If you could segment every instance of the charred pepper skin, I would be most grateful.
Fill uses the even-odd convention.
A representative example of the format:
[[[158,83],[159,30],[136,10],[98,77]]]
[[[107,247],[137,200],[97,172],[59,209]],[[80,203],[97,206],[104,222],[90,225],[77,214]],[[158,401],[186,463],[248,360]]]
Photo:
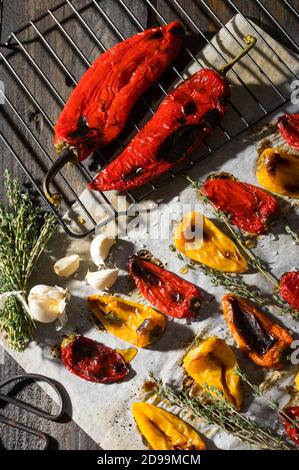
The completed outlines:
[[[130,111],[136,101],[150,86],[154,84],[177,54],[181,46],[184,32],[179,22],[173,22],[166,26],[150,29],[140,33],[116,45],[100,56],[90,67],[81,79],[71,95],[55,125],[55,146],[58,153],[67,147],[72,150],[79,160],[83,160],[91,153],[98,148],[106,145],[116,138],[123,128],[126,122]]]
[[[293,272],[288,272],[282,275],[279,281],[279,296],[295,309],[299,311],[299,274],[298,270]]]
[[[213,204],[218,209],[230,215],[230,223],[249,233],[256,234],[263,234],[267,232],[270,224],[274,219],[278,217],[280,211],[278,201],[271,195],[262,189],[250,184],[239,181],[230,175],[218,176],[209,178],[203,185],[203,192]]]
[[[180,85],[162,101],[156,113],[146,125],[138,133],[122,153],[103,170],[97,175],[93,182],[89,183],[89,188],[100,191],[115,190],[126,190],[143,185],[163,173],[172,168],[188,156],[219,123],[224,115],[227,107],[230,90],[228,82],[215,71],[208,69],[202,69]]]
[[[280,117],[279,117],[277,122],[277,126],[281,135],[288,144],[295,149],[299,149],[299,114],[286,114]]]
[[[251,303],[236,294],[230,293],[223,297],[222,302],[222,307],[224,316],[230,330],[235,340],[242,351],[256,364],[260,366],[277,369],[281,369],[282,366],[280,361],[282,352],[292,343],[293,339],[286,329],[269,319],[267,315],[259,310]]]
[[[85,380],[100,383],[111,383],[121,381],[129,372],[129,368],[123,357],[113,349],[88,338],[81,336],[72,336],[63,340],[61,347],[61,359],[66,368],[72,373]]]
[[[198,287],[186,280],[150,261],[145,260],[135,255],[129,259],[129,271],[134,283],[148,301],[155,307],[162,312],[170,316],[177,318],[187,318],[194,317],[199,310],[202,297],[201,291]]]

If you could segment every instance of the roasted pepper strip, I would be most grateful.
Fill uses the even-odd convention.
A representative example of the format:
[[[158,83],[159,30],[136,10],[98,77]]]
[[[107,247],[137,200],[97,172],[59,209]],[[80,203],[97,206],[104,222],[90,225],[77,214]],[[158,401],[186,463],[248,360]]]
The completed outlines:
[[[288,272],[282,275],[279,282],[279,296],[295,309],[299,311],[299,274],[298,270],[293,272]]]
[[[125,125],[129,112],[140,95],[146,91],[160,76],[177,54],[182,43],[183,29],[179,22],[174,22],[165,26],[147,30],[117,44],[99,57],[85,73],[71,95],[55,125],[55,147],[59,153],[64,147],[70,147],[80,160],[84,160],[89,154],[99,147],[106,145],[116,138]]]
[[[288,420],[283,414],[282,418],[284,423],[285,430],[288,435],[293,442],[297,445],[299,445],[299,406],[295,406],[293,407],[289,407],[285,409],[284,410],[284,414],[288,416],[289,418]]]
[[[257,162],[256,176],[258,181],[265,189],[278,194],[292,198],[299,198],[299,159],[298,157],[274,148],[266,148],[260,155]]]
[[[195,382],[213,396],[218,396],[222,394],[223,398],[231,403],[236,409],[240,410],[243,400],[243,395],[240,377],[235,370],[238,366],[236,357],[231,348],[227,345],[223,339],[213,336],[203,340],[188,351],[183,360],[183,365],[188,375],[192,377]]]
[[[208,198],[216,208],[224,212],[230,216],[230,223],[249,233],[258,234],[262,234],[268,231],[270,224],[274,218],[278,216],[279,212],[279,206],[277,200],[267,192],[253,185],[239,181],[231,175],[225,174],[219,174],[208,178],[203,186],[202,191]]]
[[[101,383],[111,383],[121,381],[129,372],[129,367],[122,356],[114,350],[102,344],[88,338],[81,336],[72,336],[63,340],[61,347],[61,360],[68,370],[74,374],[86,380]]]
[[[203,441],[197,432],[186,422],[177,416],[165,410],[154,405],[142,402],[138,402],[132,404],[132,410],[134,418],[141,433],[148,443],[151,449],[156,450],[204,450],[206,447]]]
[[[298,393],[299,391],[299,371],[298,371],[295,378],[295,383]]]
[[[102,295],[92,295],[88,297],[88,304],[92,313],[105,329],[112,334],[141,348],[145,347],[153,343],[161,336],[165,329],[166,325],[166,317],[152,308],[144,305],[114,296]]]
[[[181,278],[175,274],[159,266],[134,254],[129,261],[129,271],[136,285],[143,295],[151,304],[162,312],[173,317],[182,318],[192,317],[199,311],[201,300],[201,293],[199,288],[193,284]]]
[[[299,149],[299,114],[286,114],[280,117],[279,117],[277,122],[277,126],[282,136],[287,143],[294,148]]]
[[[193,212],[186,215],[176,229],[174,235],[174,244],[176,248],[191,259],[204,264],[216,270],[227,272],[245,272],[247,269],[247,263],[245,259],[241,254],[232,240],[219,230],[213,223],[213,222],[203,215],[197,212]],[[194,238],[190,238],[193,232],[194,232]]]
[[[175,166],[189,155],[202,141],[222,119],[228,104],[228,99],[230,95],[230,87],[224,76],[231,66],[251,49],[255,43],[255,39],[247,35],[248,47],[219,73],[209,69],[203,69],[196,73],[180,85],[162,101],[155,115],[133,139],[129,145],[121,154],[96,176],[88,188],[100,191],[113,190],[126,190],[142,185]]]
[[[252,304],[246,300],[234,294],[230,293],[223,297],[222,302],[222,307],[225,319],[235,340],[242,351],[256,364],[260,366],[279,369],[281,365],[280,361],[282,352],[292,343],[293,339],[286,329],[270,320],[267,315],[259,310]]]

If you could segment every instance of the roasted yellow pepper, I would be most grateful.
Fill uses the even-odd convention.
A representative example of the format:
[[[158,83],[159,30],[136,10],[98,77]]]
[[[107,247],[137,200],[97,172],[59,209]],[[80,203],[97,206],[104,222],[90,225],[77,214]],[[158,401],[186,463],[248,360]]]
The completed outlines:
[[[107,331],[116,336],[137,346],[142,348],[156,341],[162,334],[166,326],[166,317],[151,307],[140,304],[114,296],[104,295],[92,295],[88,297],[88,304],[92,313]]]
[[[295,383],[298,393],[299,391],[299,371],[298,371],[295,378]]]
[[[243,393],[241,385],[241,380],[239,376],[236,372],[238,365],[236,357],[231,348],[226,344],[224,340],[214,336],[211,336],[193,347],[189,350],[183,360],[183,366],[188,375],[191,376],[196,383],[207,390],[213,396],[217,396],[218,392],[212,388],[216,388],[222,395],[224,399],[228,401],[238,410],[240,409],[243,401]]]
[[[265,148],[258,158],[256,173],[257,179],[261,186],[270,191],[276,193],[293,198],[299,198],[299,157],[288,153],[282,152],[274,148]]]
[[[192,212],[187,214],[176,228],[173,241],[176,248],[191,259],[197,261],[217,270],[227,272],[245,272],[247,269],[247,262],[231,239],[219,230],[213,223],[213,222],[203,215],[197,212]],[[191,238],[193,232],[195,237]]]
[[[201,450],[205,449],[205,445],[198,433],[187,423],[176,415],[156,406],[142,402],[137,402],[132,405],[132,410],[134,418],[141,433],[145,438],[152,450]]]

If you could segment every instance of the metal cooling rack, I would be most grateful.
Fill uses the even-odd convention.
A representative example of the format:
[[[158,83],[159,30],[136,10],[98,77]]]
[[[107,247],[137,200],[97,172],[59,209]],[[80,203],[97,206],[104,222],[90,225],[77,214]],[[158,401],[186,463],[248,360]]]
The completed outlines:
[[[66,0],[10,34],[7,40],[0,44],[0,64],[5,70],[6,78],[17,84],[17,93],[12,96],[5,92],[5,107],[0,106],[0,114],[6,108],[4,118],[12,121],[16,136],[26,143],[26,151],[33,151],[33,160],[38,153],[42,157],[41,174],[43,175],[55,157],[52,143],[53,137],[53,125],[70,92],[70,86],[75,85],[84,71],[99,54],[115,43],[127,37],[128,26],[136,32],[177,19],[183,22],[186,31],[194,34],[201,49],[208,43],[225,63],[223,52],[211,40],[211,35],[204,30],[190,12],[197,7],[213,26],[214,33],[221,28],[226,28],[227,16],[221,16],[218,8],[213,10],[213,0],[192,0],[188,2],[181,0],[142,0],[138,1],[128,0]],[[145,117],[154,114],[158,102],[178,80],[183,78],[180,63],[175,63],[166,78],[162,77],[154,89],[139,100],[142,111],[133,111],[127,127],[115,144],[103,150],[97,151],[91,165],[88,161],[76,166],[82,185],[71,186],[65,173],[60,173],[58,184],[60,192],[65,192],[69,208],[76,200],[88,222],[88,230],[83,226],[76,231],[70,228],[68,221],[63,219],[59,211],[47,201],[42,192],[40,183],[32,174],[31,167],[24,165],[24,160],[14,147],[14,141],[10,131],[9,136],[0,131],[0,138],[8,152],[14,157],[51,211],[57,215],[63,228],[71,237],[84,238],[95,229],[96,223],[92,215],[79,198],[85,184],[93,179],[92,166],[96,160],[103,166],[126,145],[133,133],[138,131],[144,122]],[[277,109],[290,99],[264,73],[261,66],[249,55],[252,65],[263,77],[269,88],[276,95],[272,106],[266,106],[253,90],[246,85],[236,71],[232,71],[240,86],[244,87],[249,98],[255,102],[257,110],[256,119],[248,119],[236,104],[231,102],[231,109],[240,125],[236,132],[231,132],[223,125],[219,127],[216,142],[205,144],[204,151],[200,159],[219,148],[251,126]],[[299,52],[299,44],[282,26],[266,5],[267,1],[254,0],[255,6],[268,24],[278,32],[282,40],[295,52]],[[188,167],[196,164],[198,160],[189,159],[184,166],[149,184],[141,190],[126,192],[130,202],[140,202]],[[297,78],[291,68],[282,59],[256,28],[252,25],[259,41],[265,42],[272,54],[276,55],[280,65],[293,79]],[[223,11],[241,15],[245,21],[249,22],[238,1],[226,0],[221,2]],[[294,5],[286,0],[281,0],[284,13],[299,23],[299,14]],[[203,67],[192,44],[183,51],[185,63],[195,61]],[[111,210],[101,225],[119,214],[106,194],[101,193],[102,199]],[[58,68],[60,78],[54,84],[48,77],[47,69],[54,65]],[[21,54],[25,67],[21,71],[14,66],[15,57]],[[72,49],[71,61],[66,59],[65,48]],[[37,93],[36,82],[43,83],[44,91]],[[27,100],[25,105],[18,106],[20,96]],[[234,36],[234,41],[242,48],[241,40]],[[140,15],[135,14],[137,2]],[[76,37],[79,30],[81,41]],[[28,119],[28,109],[32,111]],[[105,38],[109,30],[109,39]]]

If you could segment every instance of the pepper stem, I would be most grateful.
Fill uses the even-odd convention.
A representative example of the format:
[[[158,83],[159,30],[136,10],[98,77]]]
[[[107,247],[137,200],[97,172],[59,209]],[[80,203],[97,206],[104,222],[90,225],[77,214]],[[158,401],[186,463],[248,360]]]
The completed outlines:
[[[78,159],[77,158],[73,151],[67,148],[60,155],[49,169],[44,179],[43,184],[43,191],[46,197],[50,203],[56,206],[60,203],[61,199],[61,195],[57,193],[52,193],[50,187],[50,186],[58,172],[68,163],[76,163]]]
[[[218,73],[224,77],[231,68],[255,46],[256,42],[256,38],[250,35],[248,35],[244,37],[244,41],[248,44],[236,57],[229,62],[223,67],[222,67]]]

